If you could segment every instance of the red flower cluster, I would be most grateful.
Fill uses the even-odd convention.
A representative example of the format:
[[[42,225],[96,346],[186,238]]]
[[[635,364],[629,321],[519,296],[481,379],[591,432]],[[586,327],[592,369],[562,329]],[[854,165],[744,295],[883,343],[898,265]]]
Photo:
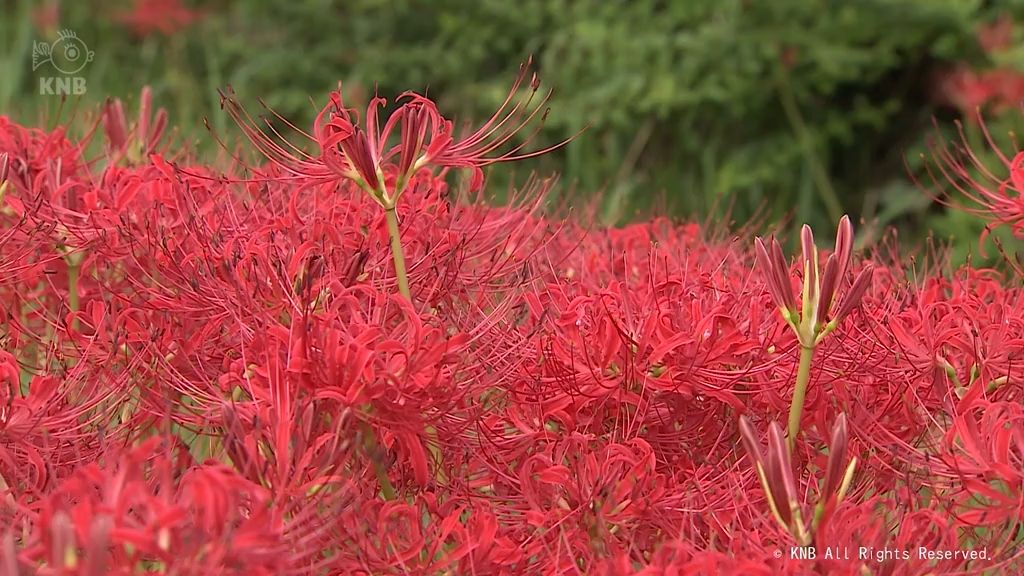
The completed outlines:
[[[170,36],[181,30],[190,26],[199,21],[203,17],[203,13],[199,10],[192,9],[182,4],[181,0],[135,0],[133,8],[117,14],[113,17],[132,31],[135,35],[143,37],[158,33],[166,36]]]
[[[970,120],[974,120],[978,111],[984,107],[991,106],[994,112],[1011,110],[1019,106],[1024,97],[1024,73],[1012,66],[999,66],[989,69],[979,69],[967,63],[961,63],[939,76],[936,88],[936,95],[941,102],[956,107]],[[987,55],[997,55],[1008,50],[1012,46],[1013,34],[1013,20],[1006,15],[993,23],[980,28],[977,33],[978,44]]]
[[[164,121],[147,98],[135,123],[116,102],[105,106],[94,135],[106,138],[106,154],[88,159],[82,140],[0,119],[0,563],[1,574],[838,574],[1013,573],[1024,568],[1019,542],[1024,505],[1024,290],[989,271],[905,273],[902,262],[856,255],[848,220],[822,264],[808,230],[798,268],[773,247],[659,219],[610,230],[540,210],[550,180],[533,180],[508,207],[486,207],[473,191],[449,189],[443,170],[520,157],[513,134],[531,115],[514,99],[480,131],[459,139],[427,99],[413,95],[378,130],[373,105],[362,127],[334,96],[311,134],[321,149],[306,155],[247,117],[229,96],[224,103],[272,162],[247,175],[215,170],[171,151],[162,138]],[[386,203],[399,197],[410,298],[397,294]],[[798,435],[782,436],[800,365],[807,360]]]

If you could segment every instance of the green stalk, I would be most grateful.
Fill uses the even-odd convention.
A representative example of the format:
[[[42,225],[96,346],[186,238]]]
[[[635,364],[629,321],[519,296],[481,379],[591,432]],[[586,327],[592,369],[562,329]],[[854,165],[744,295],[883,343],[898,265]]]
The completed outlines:
[[[394,262],[399,291],[409,302],[412,302],[405,262],[401,241],[399,227],[395,207],[393,205],[385,208],[386,217],[391,244],[391,248]]]
[[[427,446],[432,458],[433,462],[436,467],[435,480],[440,486],[446,485],[447,479],[443,467],[443,455],[441,451],[437,429],[432,425],[427,425],[425,430],[428,442]]]
[[[68,281],[68,289],[69,293],[68,302],[70,310],[73,314],[77,313],[79,309],[79,297],[78,290],[80,267],[78,263],[72,263],[71,258],[66,257]],[[71,327],[73,331],[77,331],[79,323],[77,315],[73,316]]]
[[[364,423],[362,427],[362,433],[363,447],[372,462],[376,476],[378,480],[383,498],[387,501],[395,500],[396,494],[393,485],[391,484],[380,448],[373,430],[370,426]]]
[[[801,345],[801,350],[798,369],[796,385],[788,419],[788,436],[787,440],[791,454],[795,449],[796,436],[799,432],[801,419],[809,380],[814,348]]]
[[[395,206],[391,205],[390,207],[385,206],[385,211],[399,291],[407,301],[412,302],[399,227]],[[440,485],[444,485],[447,481],[443,470],[441,453],[436,428],[427,425],[426,432],[428,440],[428,449],[437,467],[435,478]],[[382,478],[382,487],[387,480],[386,472],[382,477],[382,471],[378,468],[378,479]],[[392,499],[387,497],[387,490],[385,490],[385,498]]]

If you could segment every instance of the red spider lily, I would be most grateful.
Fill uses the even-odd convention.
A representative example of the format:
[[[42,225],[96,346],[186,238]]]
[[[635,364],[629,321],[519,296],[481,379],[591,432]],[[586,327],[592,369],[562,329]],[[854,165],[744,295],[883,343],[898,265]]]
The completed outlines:
[[[131,29],[136,35],[143,37],[158,33],[170,36],[190,26],[202,18],[202,11],[190,9],[183,5],[180,0],[136,0],[135,4],[132,9],[115,15],[115,19]]]
[[[853,229],[848,216],[844,216],[840,221],[833,252],[826,261],[824,273],[819,274],[819,261],[812,230],[805,224],[801,232],[803,281],[801,304],[798,309],[789,278],[789,269],[777,241],[773,237],[770,254],[761,238],[755,238],[756,253],[759,265],[766,275],[769,290],[784,319],[798,336],[802,346],[812,348],[823,340],[859,303],[871,280],[871,265],[867,265],[855,279],[834,314],[829,316],[841,283],[844,279],[852,256],[853,240]]]
[[[1014,24],[1013,17],[1009,14],[1002,14],[993,22],[984,24],[978,27],[976,35],[979,43],[984,51],[989,54],[1005,50],[1011,47],[1013,38]]]
[[[846,415],[840,414],[832,429],[831,440],[829,444],[829,452],[820,494],[814,513],[813,528],[816,532],[826,522],[830,519],[836,507],[843,502],[853,478],[857,463],[857,458],[853,456],[847,464],[846,457],[848,446],[848,433]]]
[[[454,133],[454,123],[440,115],[433,101],[424,96],[409,92],[398,98],[402,103],[380,127],[379,111],[387,102],[382,98],[374,97],[367,108],[364,127],[360,127],[356,113],[345,107],[340,90],[330,93],[329,102],[318,115],[311,134],[299,131],[306,137],[316,142],[321,150],[319,156],[313,157],[282,141],[268,119],[262,120],[268,125],[266,130],[245,111],[230,92],[222,94],[222,105],[239,125],[256,147],[289,176],[308,184],[332,182],[344,179],[354,181],[386,209],[394,206],[413,174],[422,168],[470,168],[474,170],[473,189],[482,185],[482,167],[499,162],[513,161],[538,156],[565,145],[569,140],[532,152],[521,151],[539,130],[547,113],[544,107],[550,92],[535,102],[539,82],[535,73],[529,78],[529,96],[523,101],[518,94],[531,71],[530,62],[522,66],[506,100],[480,128],[468,136],[457,138]],[[514,137],[535,121],[540,121],[524,142],[508,148]],[[398,131],[398,143],[392,143],[392,134]]]
[[[852,459],[846,464],[848,433],[845,415],[841,414],[833,427],[828,459],[818,503],[815,507],[813,517],[809,525],[805,523],[804,517],[801,513],[802,506],[791,456],[780,427],[774,421],[769,425],[768,448],[767,456],[763,453],[755,430],[745,416],[740,418],[740,436],[745,449],[756,470],[773,515],[778,523],[803,547],[812,543],[818,530],[830,517],[835,508],[845,497],[856,467],[857,459]]]
[[[32,22],[38,33],[43,37],[55,37],[60,23],[60,4],[59,0],[47,0],[41,4],[37,6],[32,10],[31,15]]]
[[[937,86],[937,95],[942,103],[953,105],[972,123],[980,121],[977,114],[981,108],[988,107],[997,114],[1014,108],[1024,95],[1024,74],[1014,69],[1005,68],[983,71],[978,71],[966,66],[959,66],[939,76]]]
[[[286,162],[269,162],[246,180],[215,172],[181,153],[172,161],[150,146],[152,132],[109,106],[112,143],[140,151],[130,162],[88,161],[66,127],[45,133],[0,118],[0,155],[8,154],[7,186],[0,215],[0,574],[132,574],[137,572],[283,574],[822,574],[1019,573],[1024,559],[1018,545],[1024,498],[1024,290],[989,269],[943,274],[940,253],[916,272],[925,279],[908,283],[903,262],[877,259],[851,283],[853,228],[843,220],[834,251],[820,262],[810,230],[803,231],[801,269],[794,275],[776,242],[733,242],[720,230],[656,219],[607,230],[540,211],[549,182],[537,180],[512,206],[490,207],[446,186],[443,172],[520,122],[495,119],[492,134],[458,152],[432,107],[407,94],[390,129],[355,123],[352,113],[332,107],[320,120],[328,136],[353,131],[331,148],[340,174],[317,157],[283,148],[319,170],[307,179]],[[402,192],[403,229],[417,301],[392,296],[388,221],[364,187],[372,176],[391,200]],[[804,436],[770,425],[766,449],[750,422],[772,422],[786,408],[795,372],[806,385]],[[797,325],[816,323],[817,336],[840,322],[807,363],[777,306]],[[919,559],[918,547],[985,552],[984,559]],[[814,560],[790,558],[789,541],[817,546]],[[888,549],[911,552],[908,560],[877,556]],[[80,271],[76,289],[68,285],[70,259]],[[824,558],[825,548],[850,551],[850,558]],[[769,278],[751,283],[751,261]],[[500,160],[510,141],[482,156]],[[346,159],[366,152],[361,169]]]
[[[741,416],[740,421],[741,440],[754,466],[768,500],[772,514],[778,523],[802,546],[810,545],[813,536],[801,515],[801,506],[791,457],[781,428],[773,421],[769,426],[767,456],[763,453],[760,442],[753,427],[745,416]]]
[[[934,143],[931,148],[931,162],[927,166],[933,185],[940,190],[948,186],[975,205],[963,205],[956,199],[945,200],[956,207],[990,220],[994,223],[1009,225],[1016,237],[1024,238],[1024,161],[1024,152],[1014,150],[1012,158],[1004,153],[995,142],[979,116],[978,118],[990,150],[1002,165],[1002,169],[998,172],[991,169],[986,161],[968,145],[968,140],[961,127],[960,131],[961,139],[959,143]]]
[[[960,63],[950,70],[942,72],[939,76],[936,89],[938,98],[944,103],[954,105],[970,122],[978,119],[977,114],[980,109],[991,104],[993,111],[998,113],[1016,107],[1024,94],[1024,74],[1011,67],[1001,67],[993,69],[979,70],[967,63]],[[999,55],[1012,46],[1013,34],[1013,19],[1005,14],[993,22],[979,27],[976,34],[978,43],[985,53],[991,55]]]
[[[399,98],[407,100],[388,119],[381,130],[377,110],[385,105],[385,100],[377,97],[371,100],[365,118],[365,129],[359,127],[355,114],[344,106],[340,90],[330,94],[330,103],[321,110],[314,124],[313,136],[302,134],[318,143],[321,154],[315,159],[287,142],[279,142],[278,133],[267,119],[270,135],[256,123],[232,96],[222,93],[222,105],[256,147],[291,178],[307,185],[353,182],[384,209],[398,289],[408,301],[412,299],[396,207],[397,202],[414,175],[422,169],[461,167],[475,170],[471,189],[478,189],[483,183],[482,167],[493,163],[517,160],[540,155],[564,145],[569,140],[538,151],[519,153],[539,128],[539,124],[523,144],[501,151],[539,115],[541,125],[547,112],[540,112],[550,96],[550,92],[534,105],[534,97],[540,85],[535,74],[530,79],[530,96],[523,102],[516,102],[516,96],[530,68],[529,62],[520,67],[520,72],[506,100],[485,124],[475,132],[460,140],[453,138],[453,123],[440,116],[433,102],[421,95],[408,93]],[[389,143],[391,134],[400,125],[400,140],[395,146]]]
[[[792,293],[788,267],[777,241],[773,237],[771,255],[760,238],[754,239],[758,263],[766,276],[770,294],[779,308],[781,316],[796,336],[800,346],[798,369],[789,413],[788,430],[789,450],[794,450],[803,412],[815,350],[822,342],[860,302],[869,286],[873,270],[870,264],[866,265],[853,282],[833,316],[829,316],[840,284],[844,280],[852,256],[853,230],[848,216],[844,216],[839,223],[834,250],[826,262],[824,274],[819,273],[819,258],[810,226],[804,225],[801,232],[803,278],[800,310]]]
[[[117,164],[124,156],[134,163],[147,158],[156,150],[167,124],[167,111],[161,107],[152,118],[152,91],[147,85],[141,92],[138,119],[136,123],[129,128],[121,99],[108,100],[104,105],[101,119],[107,139],[107,148],[110,155],[110,164]]]

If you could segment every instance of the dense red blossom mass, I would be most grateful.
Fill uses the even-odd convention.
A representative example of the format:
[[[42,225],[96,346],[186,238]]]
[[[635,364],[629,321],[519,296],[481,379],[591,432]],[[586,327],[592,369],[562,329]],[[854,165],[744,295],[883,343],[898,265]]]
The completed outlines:
[[[1024,295],[1019,280],[972,268],[945,274],[934,260],[853,253],[844,234],[822,294],[837,308],[848,294],[863,292],[851,310],[822,307],[817,319],[837,322],[813,355],[799,438],[790,452],[781,438],[801,354],[799,338],[779,312],[779,303],[796,308],[807,264],[772,249],[766,274],[749,230],[737,234],[655,219],[612,230],[540,209],[553,181],[535,178],[508,207],[490,207],[427,167],[412,171],[397,207],[412,299],[398,295],[385,213],[355,180],[315,177],[307,183],[276,161],[245,175],[188,159],[160,141],[165,119],[146,99],[138,120],[130,123],[120,104],[108,103],[93,135],[104,140],[95,158],[63,126],[49,132],[0,119],[0,319],[0,574],[40,574],[916,574],[1022,570],[1020,537],[1024,502]],[[798,511],[817,558],[793,558],[794,536],[772,517],[775,503],[790,526]],[[837,498],[850,459],[858,459],[844,497]],[[770,496],[757,477],[759,464],[768,472]],[[397,148],[390,159],[411,167]],[[423,142],[413,130],[402,139]]]

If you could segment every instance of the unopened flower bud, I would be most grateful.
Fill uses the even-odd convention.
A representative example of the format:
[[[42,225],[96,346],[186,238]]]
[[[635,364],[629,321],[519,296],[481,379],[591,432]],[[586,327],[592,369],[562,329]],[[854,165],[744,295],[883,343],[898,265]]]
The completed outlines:
[[[126,148],[128,134],[126,124],[127,124],[122,104],[119,99],[108,99],[103,106],[102,119],[104,130],[108,140],[108,145],[111,150],[122,151]]]
[[[873,267],[868,263],[854,281],[851,287],[846,294],[835,316],[834,322],[839,323],[851,312],[859,305],[863,297],[870,285],[873,274]]]

